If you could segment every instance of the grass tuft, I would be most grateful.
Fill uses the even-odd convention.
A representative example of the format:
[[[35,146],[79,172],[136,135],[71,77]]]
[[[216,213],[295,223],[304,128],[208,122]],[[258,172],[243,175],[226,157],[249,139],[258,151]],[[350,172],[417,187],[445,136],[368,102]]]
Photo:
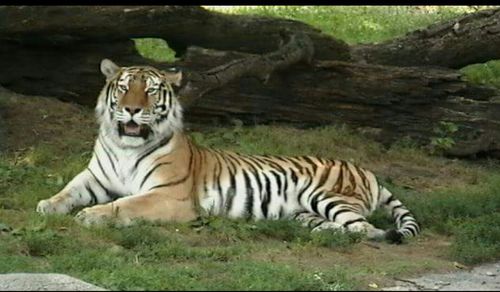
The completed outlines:
[[[456,219],[455,225],[449,224],[452,229],[455,236],[455,239],[451,247],[451,256],[458,261],[468,264],[475,264],[483,262],[490,262],[500,259],[500,213],[494,212],[474,218],[466,220],[460,219]]]

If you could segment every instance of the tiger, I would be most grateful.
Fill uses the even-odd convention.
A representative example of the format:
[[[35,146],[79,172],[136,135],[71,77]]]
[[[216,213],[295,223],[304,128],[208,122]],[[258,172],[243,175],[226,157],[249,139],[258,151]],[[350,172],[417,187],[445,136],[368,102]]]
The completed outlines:
[[[370,240],[385,240],[391,243],[402,243],[403,239],[415,236],[420,232],[420,227],[412,213],[385,187],[380,184],[372,172],[348,161],[309,156],[252,155],[197,145],[183,129],[182,97],[175,96],[183,77],[183,72],[175,68],[162,70],[149,66],[120,67],[109,59],[103,59],[100,64],[100,70],[107,80],[97,99],[95,114],[99,128],[89,165],[54,196],[37,202],[36,212],[43,214],[67,214],[80,207],[74,218],[77,222],[85,226],[97,225],[112,221],[121,226],[127,226],[141,220],[153,222],[193,222],[205,216],[216,216],[254,220],[271,219],[296,220],[312,232],[324,230],[347,232],[362,232]],[[396,223],[396,228],[382,230],[369,223],[366,218],[379,207],[383,207]]]

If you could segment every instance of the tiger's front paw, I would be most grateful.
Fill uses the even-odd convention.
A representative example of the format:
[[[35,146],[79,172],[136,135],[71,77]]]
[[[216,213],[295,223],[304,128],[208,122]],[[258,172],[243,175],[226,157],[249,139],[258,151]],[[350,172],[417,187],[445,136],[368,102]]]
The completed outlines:
[[[111,223],[121,226],[122,225],[127,225],[128,221],[123,219],[118,213],[118,209],[114,208],[110,205],[99,205],[96,206],[85,208],[76,214],[75,219],[77,222],[85,226],[100,225]]]
[[[64,214],[68,213],[66,206],[59,204],[55,203],[49,199],[45,199],[47,200],[42,200],[38,202],[36,209],[36,213],[37,212],[41,214]]]
[[[96,225],[100,225],[104,223],[109,221],[113,217],[111,210],[107,210],[101,206],[94,206],[92,207],[88,207],[83,209],[76,214],[75,219],[80,224],[87,226]]]

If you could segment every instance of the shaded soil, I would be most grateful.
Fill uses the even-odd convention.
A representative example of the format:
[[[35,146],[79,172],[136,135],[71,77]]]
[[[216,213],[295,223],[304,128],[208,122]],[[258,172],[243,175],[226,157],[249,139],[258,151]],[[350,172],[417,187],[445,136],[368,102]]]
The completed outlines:
[[[56,145],[59,150],[64,151],[65,147],[65,137],[80,137],[83,143],[93,143],[97,127],[94,120],[93,111],[86,107],[71,103],[67,103],[51,98],[36,96],[26,96],[8,91],[0,88],[1,118],[2,116],[4,127],[4,149],[9,152],[23,151],[30,147],[35,147],[41,144],[49,144]]]

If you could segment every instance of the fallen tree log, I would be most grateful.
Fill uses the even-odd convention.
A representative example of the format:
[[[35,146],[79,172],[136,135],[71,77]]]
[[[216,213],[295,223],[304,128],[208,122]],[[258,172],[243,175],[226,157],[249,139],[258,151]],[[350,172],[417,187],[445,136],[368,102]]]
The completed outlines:
[[[358,45],[352,47],[352,56],[354,60],[368,63],[398,66],[413,66],[432,65],[458,69],[470,64],[486,62],[495,59],[500,59],[500,8],[481,11],[441,23],[435,24],[421,30],[417,30],[402,37],[378,44]]]
[[[500,59],[500,8],[483,10],[412,32],[405,36],[378,44],[369,44],[349,46],[344,42],[324,34],[319,30],[300,22],[291,20],[258,16],[229,15],[207,10],[197,6],[0,6],[0,39],[9,40],[28,40],[32,43],[67,43],[110,42],[132,38],[151,37],[164,38],[180,57],[190,45],[219,50],[233,50],[248,53],[262,54],[275,50],[279,44],[279,33],[284,30],[306,33],[313,41],[315,48],[314,58],[322,60],[363,61],[369,63],[402,66],[434,65],[452,68],[459,68],[469,64],[485,62],[494,59]]]
[[[496,153],[500,149],[498,91],[468,84],[459,71],[429,67],[400,67],[365,64],[388,61],[387,55],[370,54],[367,45],[351,47],[308,26],[294,21],[269,18],[226,15],[210,12],[198,7],[37,7],[4,7],[0,8],[0,29],[0,84],[11,90],[25,94],[52,96],[93,106],[104,81],[98,70],[100,59],[109,58],[124,66],[142,64],[147,64],[162,68],[174,65],[183,68],[186,78],[180,91],[184,102],[189,105],[186,116],[190,122],[224,122],[236,118],[248,124],[282,122],[299,126],[312,126],[344,123],[371,133],[378,140],[388,144],[405,137],[410,137],[421,144],[428,144],[440,135],[433,131],[443,122],[455,124],[459,130],[448,135],[456,144],[446,152],[453,155],[465,156],[483,152]],[[142,58],[137,52],[131,37],[166,37],[170,46],[182,53],[182,59],[174,64],[159,63]],[[469,19],[463,22],[468,31],[482,31],[473,28],[477,22]],[[294,31],[290,40],[284,44],[280,36],[285,31]],[[493,33],[490,41],[496,47],[499,34]],[[395,59],[409,52],[393,50]],[[499,16],[496,10],[490,10],[488,20]],[[383,44],[372,46],[373,50],[383,52]],[[498,51],[488,50],[488,57],[497,56]],[[423,55],[405,57],[413,62]],[[407,37],[415,41],[417,33]],[[442,37],[451,43],[457,39]],[[438,38],[443,35],[435,33],[429,35]],[[221,47],[224,51],[205,49]],[[434,55],[443,54],[438,50],[434,50]],[[473,47],[480,51],[476,44],[468,43]],[[448,61],[447,66],[457,66]],[[191,47],[201,44],[204,48]],[[435,62],[440,59],[428,57]]]
[[[264,86],[259,79],[252,77],[242,77],[206,94],[187,110],[186,117],[189,122],[200,123],[219,123],[226,124],[233,119],[239,119],[245,124],[287,123],[300,127],[320,126],[327,124],[347,124],[366,133],[370,133],[372,137],[388,145],[397,140],[409,138],[422,145],[429,145],[433,140],[446,137],[456,143],[444,151],[448,154],[458,156],[467,156],[481,153],[500,154],[500,92],[494,89],[470,84],[463,80],[461,72],[449,69],[417,67],[401,67],[348,63],[340,61],[313,61],[312,64],[300,64],[292,65],[286,70],[272,76]],[[186,56],[190,67],[202,66],[208,62],[225,64],[230,59],[245,59],[245,54],[233,52],[226,53],[191,47]],[[441,134],[436,132],[443,122],[458,126],[457,132]]]
[[[0,39],[16,40],[21,39],[36,43],[56,43],[63,44],[97,42],[105,43],[133,38],[153,37],[166,39],[169,45],[180,57],[188,46],[195,46],[223,50],[234,50],[243,52],[260,54],[276,50],[280,41],[279,34],[285,30],[305,33],[313,40],[318,58],[349,60],[349,46],[344,42],[323,34],[317,29],[297,21],[275,18],[255,16],[230,15],[206,10],[198,6],[8,6],[0,6]]]

